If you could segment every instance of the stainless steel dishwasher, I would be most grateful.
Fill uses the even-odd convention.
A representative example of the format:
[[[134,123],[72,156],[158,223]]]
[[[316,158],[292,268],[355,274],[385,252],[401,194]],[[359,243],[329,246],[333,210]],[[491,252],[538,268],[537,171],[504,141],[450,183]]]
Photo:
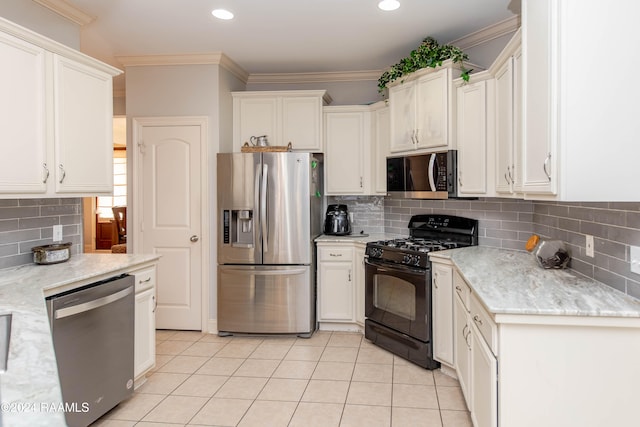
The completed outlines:
[[[134,276],[122,275],[46,298],[61,387],[67,424],[72,427],[87,426],[132,394],[134,373]]]

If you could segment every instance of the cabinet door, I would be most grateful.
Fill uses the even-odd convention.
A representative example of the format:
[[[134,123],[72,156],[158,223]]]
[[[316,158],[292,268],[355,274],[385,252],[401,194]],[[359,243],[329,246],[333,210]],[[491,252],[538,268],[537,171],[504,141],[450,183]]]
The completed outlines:
[[[416,122],[415,124],[415,86],[413,82],[405,83],[389,88],[390,117],[391,129],[390,151],[391,153],[413,150],[416,148],[414,143]]]
[[[454,352],[455,356],[455,366],[461,389],[464,395],[468,408],[472,408],[473,398],[470,388],[470,381],[471,345],[469,335],[470,333],[468,319],[468,313],[462,302],[457,295],[454,299],[454,314],[455,320],[454,325],[455,331],[454,336],[455,344],[455,348]]]
[[[364,262],[365,256],[365,246],[356,246],[354,250],[354,258],[353,262],[355,271],[355,321],[362,326],[364,326],[365,314],[365,266]]]
[[[432,292],[433,332],[434,358],[443,363],[450,366],[454,366],[454,329],[453,325],[454,321],[453,316],[453,270],[451,266],[433,262],[432,264],[433,268]]]
[[[277,140],[279,136],[277,132],[278,128],[278,99],[275,97],[238,97],[233,99],[234,107],[234,151],[240,151],[241,146],[246,142],[250,144],[250,138],[253,136],[259,136],[266,135],[270,145],[278,145]]]
[[[285,146],[291,141],[294,150],[298,150],[316,152],[322,152],[322,98],[315,95],[315,97],[282,97],[282,106],[281,141],[273,141],[272,145],[280,145]]]
[[[448,69],[445,68],[437,72],[425,76],[416,81],[416,117],[415,140],[419,149],[427,148],[446,147],[448,143]]]
[[[472,362],[471,370],[472,374],[471,385],[471,394],[473,398],[471,405],[471,416],[475,427],[497,427],[497,361],[477,329],[473,325],[471,334]]]
[[[496,98],[496,191],[502,193],[511,193],[513,188],[513,179],[514,175],[513,168],[513,98],[512,58],[509,58],[501,68],[497,71],[495,88]]]
[[[327,195],[352,194],[364,194],[364,188],[365,112],[330,112],[324,114],[325,120],[326,148],[325,152],[326,178],[325,190]]]
[[[113,148],[112,77],[108,74],[66,58],[54,56],[54,91],[55,117],[54,128],[56,193],[100,194],[112,192],[113,182]]]
[[[138,378],[149,370],[154,367],[155,363],[155,288],[153,287],[135,294],[135,332],[134,355],[134,378]]]
[[[48,173],[53,167],[47,161],[46,90],[46,79],[45,68],[46,54],[44,50],[22,40],[0,32],[0,56],[6,66],[0,67],[0,141],[0,149],[3,154],[0,158],[0,193],[17,194],[36,194],[45,193],[47,189]]]
[[[387,195],[387,190],[386,158],[389,154],[390,132],[390,107],[384,107],[375,111],[375,149],[373,153],[372,168],[373,186],[374,194],[378,194]]]
[[[559,89],[561,84],[555,73],[557,48],[556,43],[558,19],[553,10],[559,8],[556,2],[546,1],[527,1],[522,4],[523,17],[528,24],[523,26],[523,47],[527,55],[527,68],[526,79],[523,83],[524,96],[523,171],[523,191],[530,193],[555,194],[557,174],[555,148],[557,136],[557,115],[561,108],[553,103],[564,102],[566,98],[558,99]],[[597,121],[604,123],[602,117],[599,113]],[[582,157],[577,151],[571,155]],[[591,100],[585,104],[596,105]],[[612,106],[611,110],[617,110]]]
[[[457,89],[457,138],[458,160],[458,194],[463,195],[482,195],[487,193],[487,132],[486,81],[481,81],[471,84],[463,85]]]
[[[320,262],[319,267],[318,300],[319,298],[319,316],[318,321],[340,321],[353,322],[354,318],[354,304],[353,297],[354,293],[353,284],[353,267],[352,262]]]

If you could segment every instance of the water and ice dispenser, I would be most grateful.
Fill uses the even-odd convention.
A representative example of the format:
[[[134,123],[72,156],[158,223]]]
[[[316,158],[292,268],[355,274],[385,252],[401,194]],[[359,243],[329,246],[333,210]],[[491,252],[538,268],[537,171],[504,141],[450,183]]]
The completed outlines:
[[[224,244],[231,244],[231,246],[240,247],[245,247],[250,248],[254,246],[254,235],[253,231],[254,223],[254,219],[253,210],[223,210],[223,240]]]

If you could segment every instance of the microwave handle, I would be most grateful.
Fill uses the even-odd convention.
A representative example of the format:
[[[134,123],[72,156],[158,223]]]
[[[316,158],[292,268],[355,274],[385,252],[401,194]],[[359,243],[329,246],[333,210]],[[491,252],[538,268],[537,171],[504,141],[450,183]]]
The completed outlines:
[[[434,176],[436,172],[435,168],[437,167],[436,160],[436,154],[431,154],[430,157],[428,169],[428,176],[430,188],[431,191],[436,191],[435,176]]]

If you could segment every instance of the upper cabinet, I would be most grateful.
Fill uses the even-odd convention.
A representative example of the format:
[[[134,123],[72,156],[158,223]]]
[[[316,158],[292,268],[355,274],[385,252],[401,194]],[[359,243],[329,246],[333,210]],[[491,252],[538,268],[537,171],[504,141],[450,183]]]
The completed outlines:
[[[522,88],[521,81],[521,32],[517,31],[491,67],[490,72],[494,75],[495,129],[495,189],[501,196],[506,197],[518,194],[521,190],[522,173],[521,148],[522,144],[521,119]]]
[[[390,153],[411,152],[416,150],[425,151],[437,149],[454,149],[452,127],[454,121],[452,117],[453,105],[453,76],[458,77],[460,73],[455,69],[452,60],[447,60],[442,66],[435,69],[428,68],[417,71],[389,85],[390,121],[391,132]]]
[[[330,106],[324,108],[325,164],[325,194],[330,195],[386,195],[386,158],[388,150],[388,110],[383,101],[370,106]]]
[[[489,172],[493,166],[492,155],[493,144],[488,144],[493,137],[495,125],[493,125],[494,109],[493,95],[494,91],[494,82],[490,74],[486,71],[472,75],[468,83],[459,78],[455,82],[457,95],[456,108],[456,144],[458,152],[458,195],[462,197],[472,197],[493,195],[491,183],[493,182],[492,176]]]
[[[638,62],[633,54],[640,40],[640,32],[628,30],[636,26],[640,4],[632,2],[608,7],[603,15],[603,3],[592,0],[578,2],[567,0],[522,0],[523,109],[523,191],[531,198],[552,198],[570,201],[640,201],[640,191],[635,183],[640,182],[640,170],[637,166],[640,150],[637,140],[639,132],[636,103],[640,90],[633,77]],[[616,76],[608,76],[602,67],[605,62],[623,58],[629,72]],[[603,59],[595,65],[589,61],[598,56]]]
[[[266,135],[270,146],[287,146],[290,142],[294,151],[323,152],[322,126],[322,107],[332,101],[325,90],[312,90],[310,91],[255,91],[233,92],[233,145],[234,151],[240,151],[242,146],[246,142],[250,144],[250,137]]]
[[[111,193],[113,183],[112,160],[112,78],[120,71],[60,44],[0,18],[0,58],[11,66],[0,69],[0,89],[4,95],[0,101],[0,149],[6,154],[0,158],[0,198],[59,197],[92,196]]]

